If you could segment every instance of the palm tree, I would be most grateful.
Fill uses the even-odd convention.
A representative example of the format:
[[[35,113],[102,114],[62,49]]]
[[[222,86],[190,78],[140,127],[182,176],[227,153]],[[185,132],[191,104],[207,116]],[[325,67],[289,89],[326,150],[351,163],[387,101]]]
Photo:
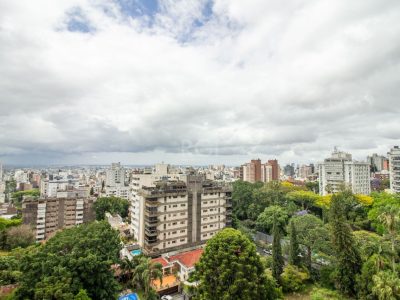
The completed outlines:
[[[121,261],[120,266],[122,273],[121,275],[124,283],[131,283],[132,275],[134,271],[134,270],[138,264],[138,259],[136,256],[131,259],[125,258]]]
[[[389,205],[387,205],[382,208],[381,213],[378,217],[378,219],[385,227],[390,237],[391,242],[392,262],[392,269],[394,273],[396,270],[396,266],[395,259],[396,261],[395,241],[397,230],[399,226],[400,222],[400,208],[395,206]]]
[[[162,286],[162,276],[163,278],[162,265],[159,263],[152,263],[151,259],[147,257],[143,256],[139,258],[138,265],[135,267],[132,280],[134,285],[141,287],[144,291],[146,298],[151,294],[151,281],[154,280],[159,279]]]

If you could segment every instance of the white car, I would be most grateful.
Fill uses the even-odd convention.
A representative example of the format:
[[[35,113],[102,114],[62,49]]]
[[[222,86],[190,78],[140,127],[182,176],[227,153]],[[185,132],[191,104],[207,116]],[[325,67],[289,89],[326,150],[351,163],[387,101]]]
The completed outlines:
[[[173,297],[169,295],[165,295],[161,297],[161,300],[172,300],[173,298]]]

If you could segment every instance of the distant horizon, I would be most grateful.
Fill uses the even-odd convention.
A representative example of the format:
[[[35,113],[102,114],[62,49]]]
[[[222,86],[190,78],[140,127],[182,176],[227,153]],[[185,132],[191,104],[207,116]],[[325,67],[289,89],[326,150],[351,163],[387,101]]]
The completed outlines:
[[[320,160],[316,161],[303,162],[289,161],[283,161],[276,157],[261,158],[266,156],[264,155],[252,155],[254,156],[246,155],[247,158],[236,164],[227,162],[219,161],[215,161],[207,163],[189,163],[162,161],[162,160],[152,163],[139,163],[125,162],[121,160],[115,159],[108,162],[88,163],[65,163],[61,162],[47,163],[38,163],[36,164],[27,162],[23,163],[8,163],[0,158],[0,164],[2,164],[4,170],[8,167],[17,168],[15,167],[26,168],[51,167],[55,168],[56,167],[106,167],[113,163],[120,162],[123,166],[140,168],[147,167],[151,167],[159,163],[163,163],[175,166],[185,166],[204,167],[212,165],[224,165],[228,167],[238,167],[243,164],[248,162],[252,159],[260,159],[264,163],[271,159],[277,159],[280,166],[284,166],[290,164],[301,165],[318,164],[318,162],[321,162],[326,158],[330,156],[334,149],[332,149],[325,157]],[[366,161],[367,157],[375,154],[387,157],[387,152],[396,145],[392,145],[385,154],[374,152],[369,153],[363,159],[361,156],[361,159],[354,156],[352,152],[344,149],[339,148],[338,150],[349,153],[353,155],[353,160],[362,161]],[[132,155],[136,155],[133,152]]]

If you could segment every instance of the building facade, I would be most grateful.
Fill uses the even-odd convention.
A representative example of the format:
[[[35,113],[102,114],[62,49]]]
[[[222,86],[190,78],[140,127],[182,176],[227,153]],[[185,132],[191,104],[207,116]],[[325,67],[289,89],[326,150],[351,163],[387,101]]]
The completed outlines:
[[[167,180],[156,182],[154,187],[143,187],[139,193],[139,201],[142,202],[141,211],[139,215],[140,229],[138,238],[139,244],[143,249],[146,254],[153,256],[168,252],[186,249],[203,244],[220,230],[227,226],[231,226],[231,215],[232,209],[231,196],[232,190],[231,186],[218,184],[216,182],[205,180],[203,176],[197,175],[186,175],[186,181],[175,181]]]
[[[113,187],[122,185],[123,187],[125,184],[125,170],[121,165],[119,162],[117,163],[112,163],[110,168],[106,170],[106,180],[105,185],[109,187]]]
[[[344,185],[352,189],[353,193],[369,195],[371,191],[370,174],[370,166],[368,162],[361,162],[353,161],[351,154],[339,151],[335,149],[330,158],[326,158],[323,163],[318,164],[319,174],[320,194],[325,195],[339,192],[343,185]]]
[[[390,188],[393,193],[400,193],[400,150],[399,146],[394,146],[388,154],[389,156],[389,162],[390,182]]]
[[[43,198],[41,199],[24,199],[22,205],[22,216],[24,224],[31,225],[35,232],[37,241],[42,241],[47,239],[56,233],[60,229],[73,227],[73,226],[92,221],[96,218],[93,209],[94,198]]]
[[[279,168],[277,160],[268,160],[268,163],[262,164],[260,159],[253,159],[249,163],[243,164],[240,168],[240,179],[251,183],[260,182],[258,181],[264,182],[268,182],[274,180],[279,180]]]
[[[371,166],[371,170],[373,173],[378,172],[380,172],[387,169],[388,164],[387,163],[388,159],[385,157],[381,155],[375,153],[371,156],[369,156],[367,157],[367,161]]]

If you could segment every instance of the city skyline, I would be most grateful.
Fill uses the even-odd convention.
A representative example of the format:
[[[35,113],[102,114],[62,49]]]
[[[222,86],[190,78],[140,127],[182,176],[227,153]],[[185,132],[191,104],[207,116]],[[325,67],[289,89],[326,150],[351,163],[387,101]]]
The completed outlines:
[[[400,3],[396,1],[291,1],[283,6],[279,1],[252,1],[251,6],[241,1],[83,1],[43,1],[3,1],[0,5],[0,161],[5,165],[107,164],[116,161],[126,164],[152,164],[163,161],[173,164],[196,165],[221,164],[237,166],[252,159],[278,159],[280,164],[320,162],[331,153],[334,146],[353,154],[353,158],[364,161],[372,153],[384,155],[400,141],[400,113],[398,105],[400,57]]]

